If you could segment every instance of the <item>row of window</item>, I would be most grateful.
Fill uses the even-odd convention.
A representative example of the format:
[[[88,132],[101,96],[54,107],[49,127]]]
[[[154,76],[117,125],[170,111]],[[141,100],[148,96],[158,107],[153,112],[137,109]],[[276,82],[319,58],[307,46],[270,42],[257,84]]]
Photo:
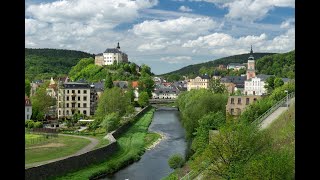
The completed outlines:
[[[193,83],[190,85],[206,85],[208,83]]]
[[[75,108],[76,106],[76,103],[70,103],[70,105],[69,107],[69,103],[66,103],[66,107],[69,108],[71,106],[73,108]],[[83,106],[81,107],[85,108],[87,107],[87,103],[83,103]],[[80,109],[81,105],[81,103],[77,103],[78,106],[77,107],[79,107]],[[60,104],[60,109],[62,106],[62,104]]]
[[[246,105],[248,105],[250,100],[249,98],[246,98]],[[241,98],[238,98],[238,103],[237,104],[243,104],[241,102]],[[235,104],[234,102],[234,98],[231,98],[231,102],[229,103],[234,104]],[[254,98],[253,100],[255,101],[258,99]]]
[[[66,110],[66,114],[68,117],[68,115],[72,115],[76,112],[74,111],[72,111]],[[60,109],[58,113],[60,115],[64,115],[65,115],[64,111],[62,111],[62,114],[61,113]],[[82,114],[87,115],[87,111],[85,109],[84,111],[83,109]],[[82,111],[78,110],[78,113],[81,114],[81,112]]]
[[[66,95],[66,91],[67,91],[67,95],[68,94],[71,92],[73,95],[76,91],[76,90],[66,90],[64,92]],[[83,94],[87,94],[87,90],[83,90]],[[81,90],[77,90],[77,91],[78,94],[81,94]]]
[[[233,108],[230,109],[230,114],[232,115],[236,115]],[[241,113],[241,109],[237,108],[238,112],[237,114],[240,115]]]
[[[72,96],[69,97],[68,95],[66,98],[66,101],[71,101],[69,100],[73,101],[76,101],[76,97]],[[83,96],[82,100],[85,101],[87,101],[87,96]],[[79,95],[77,98],[78,101],[81,101],[81,97]],[[60,97],[59,99],[61,102],[62,98],[62,97]]]

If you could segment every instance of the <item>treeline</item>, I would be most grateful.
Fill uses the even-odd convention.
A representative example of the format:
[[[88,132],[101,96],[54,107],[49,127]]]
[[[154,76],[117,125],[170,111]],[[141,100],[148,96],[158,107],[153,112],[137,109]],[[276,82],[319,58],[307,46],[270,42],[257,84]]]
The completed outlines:
[[[198,75],[199,71],[202,67],[210,68],[213,67],[217,67],[221,64],[225,65],[226,66],[230,63],[238,63],[242,64],[243,63],[247,63],[248,58],[250,54],[242,54],[238,55],[230,56],[214,60],[203,63],[196,64],[187,66],[175,71],[169,73],[163,74],[161,76],[173,74],[176,74],[181,76],[185,75],[190,76]],[[274,53],[253,53],[253,55],[256,60],[262,57],[269,55],[276,54]]]
[[[94,58],[93,54],[86,53],[84,52],[71,50],[55,49],[33,49],[25,48],[25,78],[31,81],[38,79],[48,79],[52,77],[64,76],[68,74],[72,66],[76,65],[79,60],[83,58],[87,58],[91,57]]]
[[[288,78],[292,78],[291,79],[295,77],[295,50],[294,50],[287,53],[270,55],[269,56],[265,56],[256,61],[256,67],[258,71],[259,74],[267,74],[274,75],[278,77]]]

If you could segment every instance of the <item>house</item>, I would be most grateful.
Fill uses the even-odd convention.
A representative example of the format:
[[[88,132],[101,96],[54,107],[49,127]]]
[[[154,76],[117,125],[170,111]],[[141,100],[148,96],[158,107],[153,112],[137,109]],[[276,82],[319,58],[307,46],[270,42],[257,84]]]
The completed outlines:
[[[32,112],[32,105],[29,97],[27,96],[25,96],[25,121],[28,120],[32,119],[31,118]]]
[[[178,89],[180,90],[178,91],[187,91],[187,81],[183,80],[184,81],[177,81],[173,82],[173,85]]]
[[[51,96],[53,98],[57,99],[57,85],[53,79],[52,77],[51,77],[49,86],[46,88],[47,95]]]
[[[208,89],[209,85],[209,83],[210,77],[208,75],[204,75],[202,76],[197,76],[197,77],[193,79],[189,79],[188,83],[187,84],[187,91],[190,91],[192,89],[202,89],[200,88]]]
[[[244,94],[249,95],[263,95],[267,93],[267,89],[265,88],[266,80],[269,77],[273,75],[271,75],[260,74],[245,81],[245,85]]]
[[[128,89],[129,85],[128,86],[128,81],[113,81],[113,85],[116,87],[118,87],[122,89]]]
[[[67,118],[71,118],[71,117],[76,111],[80,114],[83,114],[87,116],[94,115],[96,100],[95,92],[94,87],[90,86],[88,83],[84,82],[66,82],[68,83],[63,83],[59,89],[58,94],[58,99],[57,103],[58,107],[57,112],[58,110],[58,119],[66,117]]]
[[[219,64],[218,69],[221,70],[225,70],[228,69],[224,66],[226,65],[220,64]]]
[[[117,64],[123,62],[128,63],[128,55],[125,53],[121,51],[120,52],[120,48],[119,41],[116,48],[107,48],[104,52],[104,53],[97,54],[95,57],[95,64],[100,66],[107,65],[112,65],[115,61]]]
[[[243,91],[246,78],[246,76],[226,76],[222,78],[221,77],[220,82],[225,85],[229,93],[233,93],[237,91],[239,89],[242,93]]]
[[[235,116],[239,116],[244,111],[246,107],[255,102],[263,96],[253,95],[247,95],[245,96],[230,96],[228,97],[228,101],[226,107],[226,114],[229,114]]]
[[[41,80],[34,80],[36,81],[32,81],[30,84],[31,88],[30,89],[30,97],[34,95],[38,87],[40,87],[43,83],[43,81]]]
[[[246,69],[246,66],[242,64],[238,63],[231,63],[227,65],[227,69],[234,69],[235,70]]]
[[[152,92],[152,98],[155,99],[176,99],[178,96],[180,92],[176,87],[163,87],[158,89],[157,89]]]
[[[132,87],[134,90],[134,101],[138,101],[139,96],[138,87],[138,81],[132,81]]]

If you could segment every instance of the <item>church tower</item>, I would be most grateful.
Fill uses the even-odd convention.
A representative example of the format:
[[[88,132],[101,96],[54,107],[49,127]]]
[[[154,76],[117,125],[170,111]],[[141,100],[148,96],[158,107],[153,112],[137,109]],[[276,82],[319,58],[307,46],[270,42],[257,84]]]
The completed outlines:
[[[247,69],[247,73],[246,71],[247,76],[247,80],[256,76],[255,71],[255,61],[253,55],[252,45],[251,44],[251,49],[249,59],[248,57]]]
[[[120,50],[119,41],[116,48],[119,50]]]

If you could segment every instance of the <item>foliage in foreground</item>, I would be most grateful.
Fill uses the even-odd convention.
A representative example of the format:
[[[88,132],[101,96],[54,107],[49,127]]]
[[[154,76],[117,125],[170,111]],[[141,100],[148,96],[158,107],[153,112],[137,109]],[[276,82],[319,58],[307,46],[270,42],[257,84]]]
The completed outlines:
[[[174,169],[182,167],[184,163],[184,159],[182,155],[180,154],[174,154],[168,159],[168,163],[170,167],[170,168]]]

